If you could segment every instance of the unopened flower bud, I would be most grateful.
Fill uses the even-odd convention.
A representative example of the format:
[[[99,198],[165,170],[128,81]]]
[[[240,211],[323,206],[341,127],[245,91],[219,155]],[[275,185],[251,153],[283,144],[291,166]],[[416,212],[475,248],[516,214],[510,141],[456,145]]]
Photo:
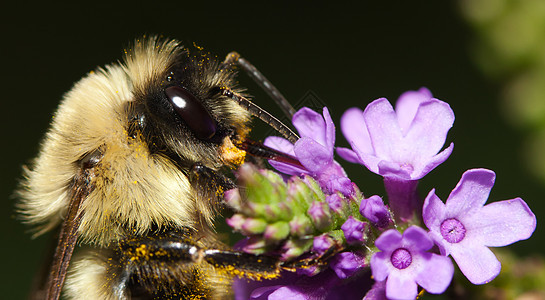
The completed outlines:
[[[324,232],[328,230],[331,225],[331,215],[326,203],[322,202],[315,201],[311,205],[308,211],[308,215],[309,215],[314,225],[319,231]]]
[[[313,245],[312,249],[316,254],[321,255],[333,247],[334,243],[333,239],[328,235],[327,234],[323,234],[315,237],[313,241]]]
[[[360,206],[360,213],[366,218],[375,226],[382,229],[387,227],[392,221],[390,213],[387,206],[383,202],[379,196],[375,195],[367,199],[362,199]]]
[[[244,225],[245,218],[240,214],[234,214],[231,218],[227,218],[226,221],[227,224],[234,229],[240,231],[242,228],[243,223]]]
[[[350,277],[364,266],[364,258],[352,252],[343,252],[339,253],[332,258],[330,266],[335,272],[339,278],[344,279]]]
[[[242,224],[240,229],[243,234],[248,235],[256,234],[260,234],[264,232],[267,226],[267,222],[265,220],[258,218],[246,218],[244,222]]]
[[[227,205],[237,211],[241,210],[241,197],[238,189],[236,188],[234,189],[228,190],[224,192],[224,200]]]
[[[280,221],[270,225],[266,226],[266,228],[264,232],[264,237],[267,241],[275,243],[287,238],[290,232],[290,228],[288,224],[288,223]]]
[[[347,216],[351,214],[349,203],[349,199],[347,199],[341,196],[337,193],[326,196],[326,201],[330,209],[344,220]]]
[[[291,235],[301,237],[312,233],[314,229],[313,230],[312,222],[309,217],[303,214],[301,214],[292,218],[289,223],[290,231]]]
[[[343,231],[347,242],[349,244],[361,243],[367,239],[367,237],[365,233],[367,228],[367,223],[356,220],[354,217],[350,216],[347,220],[341,227],[342,231]]]
[[[288,182],[288,193],[286,201],[290,203],[290,207],[295,214],[306,212],[308,209],[311,202],[312,204],[313,199],[311,196],[313,193],[310,187],[301,178],[297,177],[292,177]]]
[[[242,247],[242,250],[245,252],[255,254],[262,254],[266,252],[268,250],[266,242],[262,238],[257,236],[252,236],[254,237],[250,237]]]
[[[281,258],[282,260],[286,261],[297,257],[308,251],[312,246],[313,244],[313,239],[307,239],[303,240],[303,239],[292,240],[290,239],[284,244],[282,248],[283,252]]]
[[[244,187],[244,195],[253,202],[256,203],[271,204],[280,202],[285,200],[287,193],[286,185],[280,175],[272,171],[266,170],[257,170],[254,166],[248,167],[246,166],[251,164],[246,164],[241,167],[242,171],[238,172],[239,179]]]

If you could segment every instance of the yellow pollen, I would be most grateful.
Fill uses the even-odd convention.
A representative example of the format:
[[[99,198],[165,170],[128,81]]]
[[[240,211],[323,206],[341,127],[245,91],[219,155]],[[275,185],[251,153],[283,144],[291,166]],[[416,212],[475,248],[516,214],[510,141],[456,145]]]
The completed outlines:
[[[227,162],[236,165],[240,165],[244,162],[246,154],[246,152],[236,147],[229,138],[225,138],[221,148],[221,154],[223,159]]]

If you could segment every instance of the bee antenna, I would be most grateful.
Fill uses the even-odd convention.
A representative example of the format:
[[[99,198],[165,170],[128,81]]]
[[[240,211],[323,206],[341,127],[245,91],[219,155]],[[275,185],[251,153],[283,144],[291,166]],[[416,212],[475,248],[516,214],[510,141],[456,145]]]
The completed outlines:
[[[296,111],[287,100],[273,84],[254,66],[247,60],[241,57],[239,53],[235,52],[230,52],[227,56],[223,64],[224,65],[236,64],[244,70],[248,75],[251,78],[269,95],[281,109],[286,116],[291,120]]]
[[[222,95],[230,98],[236,101],[240,105],[244,107],[248,112],[254,116],[260,119],[267,124],[277,131],[281,134],[292,143],[295,143],[300,137],[295,133],[288,127],[279,120],[269,113],[255,104],[245,97],[237,93],[226,87],[222,87],[221,90]]]

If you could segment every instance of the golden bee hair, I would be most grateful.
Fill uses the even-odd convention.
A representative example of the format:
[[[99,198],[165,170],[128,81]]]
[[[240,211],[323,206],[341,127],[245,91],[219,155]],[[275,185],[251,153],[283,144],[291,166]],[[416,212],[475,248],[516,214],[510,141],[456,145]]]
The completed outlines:
[[[38,226],[38,233],[42,233],[58,225],[67,208],[73,178],[79,167],[78,163],[87,155],[97,150],[103,152],[100,167],[96,172],[95,187],[82,205],[85,212],[79,230],[81,239],[86,243],[106,244],[127,235],[126,229],[142,235],[155,225],[159,227],[170,226],[177,228],[195,228],[200,219],[212,224],[214,201],[208,202],[197,199],[185,173],[160,149],[155,153],[150,153],[150,144],[162,140],[185,162],[204,162],[210,167],[215,169],[227,163],[220,152],[225,148],[203,146],[201,141],[186,133],[185,141],[171,137],[173,130],[188,131],[180,125],[173,129],[170,122],[165,130],[157,129],[161,124],[146,133],[131,134],[131,118],[136,117],[135,109],[160,86],[167,79],[169,70],[179,62],[179,57],[189,57],[188,51],[175,41],[161,41],[157,37],[137,41],[131,49],[127,50],[123,64],[114,64],[91,72],[80,81],[66,94],[53,118],[51,126],[42,145],[41,152],[31,167],[25,169],[24,189],[19,190],[22,200],[19,206],[26,222]],[[199,96],[213,86],[234,86],[233,72],[217,71],[219,64],[206,55],[199,53],[196,59],[188,59],[184,68],[194,73],[186,78],[197,78],[198,82],[185,82],[185,86],[200,86],[191,90]],[[248,112],[232,101],[216,101],[211,98],[208,104],[210,114],[239,131],[239,135],[247,135]],[[169,122],[160,118],[145,121]]]

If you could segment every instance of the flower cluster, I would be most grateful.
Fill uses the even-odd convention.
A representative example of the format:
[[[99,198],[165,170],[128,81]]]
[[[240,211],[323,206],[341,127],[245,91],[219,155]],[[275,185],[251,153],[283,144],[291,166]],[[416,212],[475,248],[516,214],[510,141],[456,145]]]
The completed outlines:
[[[244,190],[235,189],[226,192],[226,204],[238,212],[226,221],[231,227],[249,237],[239,245],[245,252],[257,254],[270,253],[275,251],[285,260],[293,259],[314,248],[314,252],[321,252],[321,248],[327,249],[336,241],[342,244],[343,238],[342,225],[347,223],[347,218],[352,218],[352,211],[358,209],[359,203],[355,202],[360,192],[354,193],[354,197],[346,197],[341,194],[325,195],[320,186],[312,177],[305,175],[301,177],[295,176],[284,182],[280,175],[270,170],[258,170],[249,163],[241,167],[238,172],[238,183]],[[244,201],[249,198],[253,201]]]
[[[423,201],[417,193],[418,181],[447,159],[453,151],[453,143],[442,151],[448,133],[454,122],[454,114],[448,104],[433,97],[427,89],[405,92],[398,100],[395,108],[384,98],[373,101],[363,111],[357,108],[348,109],[341,119],[341,130],[352,148],[336,148],[337,153],[347,161],[360,164],[384,178],[388,206],[378,195],[365,198],[359,188],[349,179],[339,163],[334,160],[335,127],[326,107],[321,115],[305,107],[294,115],[293,122],[301,137],[294,145],[279,137],[270,137],[264,142],[268,146],[295,156],[301,162],[298,166],[272,161],[271,165],[280,172],[292,176],[286,180],[278,174],[246,165],[238,171],[239,189],[226,192],[226,202],[236,213],[227,221],[231,227],[248,237],[241,246],[243,251],[260,254],[276,255],[286,262],[293,262],[302,268],[270,282],[249,283],[243,279],[237,280],[235,288],[237,299],[362,299],[416,299],[419,286],[433,295],[443,293],[450,285],[454,272],[453,260],[472,284],[488,283],[499,274],[501,265],[489,247],[505,246],[530,237],[536,226],[536,217],[521,198],[485,204],[494,183],[495,173],[485,169],[472,169],[465,172],[444,204],[432,189]],[[314,262],[306,265],[297,262]]]

